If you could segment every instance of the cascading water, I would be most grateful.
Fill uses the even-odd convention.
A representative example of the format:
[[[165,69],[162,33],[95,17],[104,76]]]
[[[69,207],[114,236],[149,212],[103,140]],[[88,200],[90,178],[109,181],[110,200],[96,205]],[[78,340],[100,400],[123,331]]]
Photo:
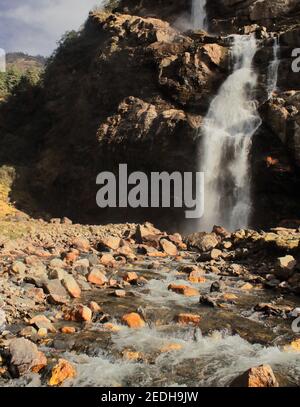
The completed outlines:
[[[247,227],[251,210],[249,155],[252,141],[252,137],[261,124],[261,120],[258,114],[256,104],[253,95],[257,80],[257,76],[252,68],[252,62],[257,50],[257,43],[254,36],[247,36],[235,35],[231,37],[233,41],[232,54],[234,65],[233,72],[222,85],[217,95],[213,100],[203,124],[203,140],[201,154],[201,169],[205,175],[205,211],[199,225],[201,229],[209,231],[215,224],[219,224],[231,230]]]
[[[268,99],[270,99],[273,95],[273,94],[277,89],[278,75],[278,71],[280,63],[279,55],[280,53],[280,49],[279,38],[278,36],[274,37],[273,54],[273,59],[271,63],[269,64],[268,73],[268,81],[267,85]]]
[[[205,29],[206,23],[206,4],[207,0],[193,0],[192,5],[192,26],[194,30],[201,29]]]

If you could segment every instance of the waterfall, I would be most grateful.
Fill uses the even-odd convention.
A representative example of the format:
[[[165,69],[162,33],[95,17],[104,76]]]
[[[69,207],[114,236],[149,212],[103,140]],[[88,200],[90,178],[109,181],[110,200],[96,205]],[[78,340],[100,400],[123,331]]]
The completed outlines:
[[[251,210],[250,166],[249,159],[252,137],[261,124],[261,120],[258,114],[256,103],[253,96],[257,80],[257,76],[252,68],[252,62],[257,50],[257,44],[254,36],[248,36],[232,35],[233,45],[232,50],[233,72],[222,85],[217,95],[213,100],[203,124],[203,141],[201,149],[201,169],[205,175],[205,211],[204,216],[200,221],[200,228],[209,232],[215,223],[221,225],[231,230],[247,227]]]
[[[268,94],[268,99],[270,99],[273,95],[273,93],[277,90],[278,72],[280,61],[279,57],[280,51],[279,36],[275,37],[274,36],[273,55],[273,59],[268,68],[267,90]]]
[[[192,5],[192,26],[194,30],[201,29],[205,29],[206,23],[206,4],[207,0],[193,0]]]

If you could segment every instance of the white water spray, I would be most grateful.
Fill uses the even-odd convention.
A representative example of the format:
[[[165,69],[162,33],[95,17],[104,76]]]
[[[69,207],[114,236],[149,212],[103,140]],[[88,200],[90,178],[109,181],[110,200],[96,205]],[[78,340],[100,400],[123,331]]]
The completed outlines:
[[[200,29],[199,30],[207,28],[206,27],[206,4],[207,0],[193,0],[192,5],[192,26],[194,30]]]
[[[280,52],[279,36],[276,37],[274,37],[273,54],[273,59],[268,68],[268,81],[267,85],[268,99],[272,98],[274,92],[276,92],[277,88],[278,77],[278,73],[280,62],[279,56]]]
[[[247,36],[233,35],[232,57],[234,62],[233,72],[226,80],[211,104],[203,126],[203,141],[201,149],[201,169],[205,174],[205,211],[204,216],[200,221],[200,228],[209,231],[215,224],[219,224],[231,230],[247,227],[251,211],[251,200],[249,159],[252,137],[261,124],[253,94],[257,80],[257,76],[252,68],[252,62],[257,50],[257,43],[254,36]]]

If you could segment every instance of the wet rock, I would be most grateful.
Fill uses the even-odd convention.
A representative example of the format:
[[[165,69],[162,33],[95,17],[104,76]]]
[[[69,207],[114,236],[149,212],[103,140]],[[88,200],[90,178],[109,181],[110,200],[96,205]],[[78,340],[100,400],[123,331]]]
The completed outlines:
[[[243,274],[244,274],[244,270],[242,266],[237,264],[232,264],[230,267],[230,274],[232,274],[234,276],[239,276]]]
[[[223,254],[221,250],[217,249],[213,249],[210,253],[210,255],[211,259],[216,260],[220,258],[220,256],[221,258]]]
[[[194,265],[184,265],[179,268],[179,270],[180,272],[190,274],[193,272],[195,272],[199,273],[203,275],[205,274],[205,272],[201,267]]]
[[[190,282],[195,283],[205,283],[206,281],[206,279],[203,275],[203,271],[198,269],[199,270],[194,270],[189,274],[188,279]]]
[[[128,272],[123,276],[123,280],[126,282],[131,283],[136,283],[138,281],[139,277],[135,272]]]
[[[267,315],[280,316],[285,316],[290,312],[292,311],[292,307],[288,306],[271,304],[269,303],[260,303],[255,306],[254,310],[258,312],[263,312]]]
[[[183,347],[183,345],[179,343],[169,343],[160,348],[160,352],[163,353],[165,353],[177,351],[181,350]]]
[[[177,318],[179,324],[186,325],[199,325],[201,320],[201,316],[200,315],[185,313],[180,313]]]
[[[108,280],[107,278],[99,269],[93,268],[89,274],[87,278],[88,281],[93,284],[97,285],[102,286],[108,282]]]
[[[203,305],[211,307],[217,307],[217,301],[213,298],[209,296],[205,295],[200,295],[199,302],[202,306]]]
[[[105,254],[101,257],[100,261],[102,265],[109,267],[115,267],[116,265],[116,261],[114,257],[110,254]]]
[[[226,288],[226,283],[225,285],[224,281],[221,280],[213,282],[210,288],[210,290],[211,294],[213,292],[221,292],[225,290]]]
[[[125,314],[122,318],[122,322],[123,322],[130,328],[134,328],[136,329],[141,328],[145,326],[145,322],[142,318],[138,313],[133,312],[131,313]]]
[[[39,330],[40,329],[44,328],[48,331],[54,333],[57,331],[51,322],[46,316],[42,315],[37,315],[30,320],[30,325],[32,325]]]
[[[102,311],[101,307],[97,302],[93,301],[92,300],[89,304],[89,307],[92,311],[93,312],[97,313]]]
[[[188,248],[192,250],[196,249],[203,253],[207,252],[215,248],[219,243],[219,242],[215,233],[208,234],[206,233],[195,233],[193,234],[188,236],[185,241],[186,241]]]
[[[17,338],[10,341],[9,348],[10,360],[9,365],[9,369],[13,377],[20,376],[29,372],[30,371],[37,373],[38,372],[47,365],[47,360],[44,354],[40,352],[35,344],[29,340],[24,338]]]
[[[292,275],[297,263],[294,257],[290,255],[286,255],[288,256],[280,257],[277,259],[276,268],[274,272],[276,276],[277,277],[284,280],[288,280],[288,278]]]
[[[61,332],[64,334],[72,334],[76,333],[76,328],[71,326],[65,326],[61,328]]]
[[[49,294],[49,301],[55,304],[66,304],[68,301],[68,296],[67,292],[60,282],[61,281],[57,279],[55,280],[50,280],[44,284],[44,288],[45,292]]]
[[[297,339],[284,346],[283,349],[286,352],[300,352],[300,339]]]
[[[80,322],[91,322],[92,320],[92,310],[86,306],[79,304],[68,314],[65,315],[65,319],[68,320],[72,320]]]
[[[240,376],[233,380],[229,387],[279,387],[279,384],[270,365],[262,365],[260,366],[251,368]]]
[[[122,355],[123,359],[131,361],[134,361],[143,360],[143,354],[141,352],[133,351],[126,349],[122,351]]]
[[[197,296],[199,295],[199,291],[196,289],[185,285],[171,284],[168,286],[168,290],[170,290],[178,294],[180,294],[188,297]]]
[[[114,293],[115,296],[120,298],[124,298],[126,295],[126,291],[124,290],[122,290],[118,289],[120,290],[115,290]]]
[[[75,367],[68,361],[64,359],[59,359],[58,363],[53,367],[50,380],[49,381],[49,385],[52,386],[58,386],[60,385],[68,379],[72,379],[72,378],[76,377],[77,373]]]
[[[72,298],[80,298],[81,294],[81,290],[78,284],[72,275],[66,274],[65,275],[62,281],[63,286],[64,286]]]
[[[24,338],[29,337],[29,338],[34,336],[37,335],[37,330],[32,326],[28,326],[24,328],[19,332],[19,335],[24,337],[26,337]]]
[[[177,256],[178,252],[176,245],[169,241],[170,240],[165,239],[161,239],[160,242],[161,247],[168,256]]]
[[[240,288],[240,290],[245,291],[249,291],[253,289],[253,285],[249,283],[244,283],[246,284],[242,284]]]

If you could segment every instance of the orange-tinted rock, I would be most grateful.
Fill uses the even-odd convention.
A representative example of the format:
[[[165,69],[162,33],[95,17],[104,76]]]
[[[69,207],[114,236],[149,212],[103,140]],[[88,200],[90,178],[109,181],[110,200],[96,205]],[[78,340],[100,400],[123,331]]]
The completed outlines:
[[[46,330],[53,333],[54,333],[57,331],[51,322],[46,316],[42,315],[37,315],[30,320],[30,325],[34,325],[38,330],[42,328],[48,329]]]
[[[75,378],[77,373],[75,367],[68,361],[64,359],[59,359],[58,363],[53,367],[51,377],[49,381],[49,385],[52,386],[58,386],[62,384],[65,380]]]
[[[132,313],[125,314],[122,318],[122,320],[128,327],[133,328],[141,328],[145,326],[145,322],[138,313],[136,313],[132,312]]]
[[[130,283],[132,283],[137,282],[138,278],[138,275],[134,272],[128,272],[124,275],[123,280]]]
[[[182,294],[182,295],[190,297],[193,296],[197,296],[199,295],[199,291],[196,289],[184,285],[170,284],[168,288],[170,290],[178,294]]]
[[[260,366],[251,368],[233,381],[230,386],[233,387],[279,387],[279,385],[271,367],[272,366],[266,365],[262,365]]]
[[[142,225],[138,225],[137,228],[135,235],[136,240],[141,243],[145,239],[149,236],[154,236],[162,234],[160,230],[155,228],[151,223],[147,222],[146,223]]]
[[[222,251],[218,249],[214,248],[214,250],[213,248],[210,254],[211,259],[215,260],[220,258],[222,255]]]
[[[193,283],[204,283],[206,282],[206,278],[204,277],[202,272],[197,270],[195,270],[191,272],[188,277],[188,280]]]
[[[249,291],[253,289],[253,285],[249,283],[246,283],[244,284],[239,288],[243,291]]]
[[[283,349],[286,352],[300,352],[300,339],[296,339],[289,344],[284,346]]]
[[[119,332],[121,329],[121,327],[112,323],[106,323],[102,326],[106,329],[105,330],[113,332]]]
[[[125,290],[117,289],[119,290],[115,290],[114,294],[116,297],[123,298],[126,296],[126,292]]]
[[[122,353],[122,355],[125,360],[129,360],[134,361],[138,360],[142,358],[142,354],[141,353],[136,351],[132,351],[125,349]]]
[[[78,258],[78,250],[75,250],[71,251],[67,253],[66,253],[65,257],[65,261],[70,264],[73,264]]]
[[[161,353],[165,353],[175,351],[181,350],[183,346],[181,344],[177,343],[171,343],[164,345],[160,350]]]
[[[91,309],[87,307],[82,305],[78,305],[75,310],[75,317],[77,321],[90,322],[91,322],[92,318],[92,313]]]
[[[89,304],[89,308],[90,308],[92,312],[101,312],[101,310],[102,310],[100,305],[96,302],[95,301],[91,301]]]
[[[127,257],[125,258],[134,259],[136,257],[134,253],[133,252],[132,248],[128,245],[123,245],[125,246],[120,247],[117,251],[118,254]]]
[[[80,298],[81,294],[81,290],[78,284],[72,275],[66,274],[65,275],[62,281],[63,286],[64,286],[72,298]]]
[[[97,285],[101,286],[105,284],[108,281],[105,275],[98,269],[94,268],[95,269],[92,269],[88,276],[87,280],[91,283]]]
[[[121,243],[121,239],[117,237],[109,236],[110,237],[103,238],[99,243],[99,249],[109,249],[116,250],[120,247]]]
[[[229,293],[224,293],[222,297],[225,301],[233,301],[238,299],[238,298],[235,294]]]
[[[100,260],[101,264],[108,267],[115,267],[116,263],[116,262],[115,258],[110,254],[109,253],[102,255],[102,256]]]
[[[185,325],[189,325],[190,324],[195,325],[199,325],[200,321],[201,321],[201,317],[200,315],[185,313],[180,313],[178,316],[178,323]]]
[[[147,253],[149,257],[159,257],[163,258],[169,256],[164,252],[162,252],[154,250],[153,252],[149,252]]]
[[[91,249],[89,241],[86,238],[82,237],[78,237],[74,239],[72,243],[74,248],[78,249],[79,250],[85,252],[87,252]]]
[[[71,326],[65,326],[61,328],[61,332],[65,334],[72,334],[76,333],[76,328]]]
[[[166,239],[161,239],[160,242],[161,247],[168,256],[177,256],[178,252],[177,248],[175,244]]]

